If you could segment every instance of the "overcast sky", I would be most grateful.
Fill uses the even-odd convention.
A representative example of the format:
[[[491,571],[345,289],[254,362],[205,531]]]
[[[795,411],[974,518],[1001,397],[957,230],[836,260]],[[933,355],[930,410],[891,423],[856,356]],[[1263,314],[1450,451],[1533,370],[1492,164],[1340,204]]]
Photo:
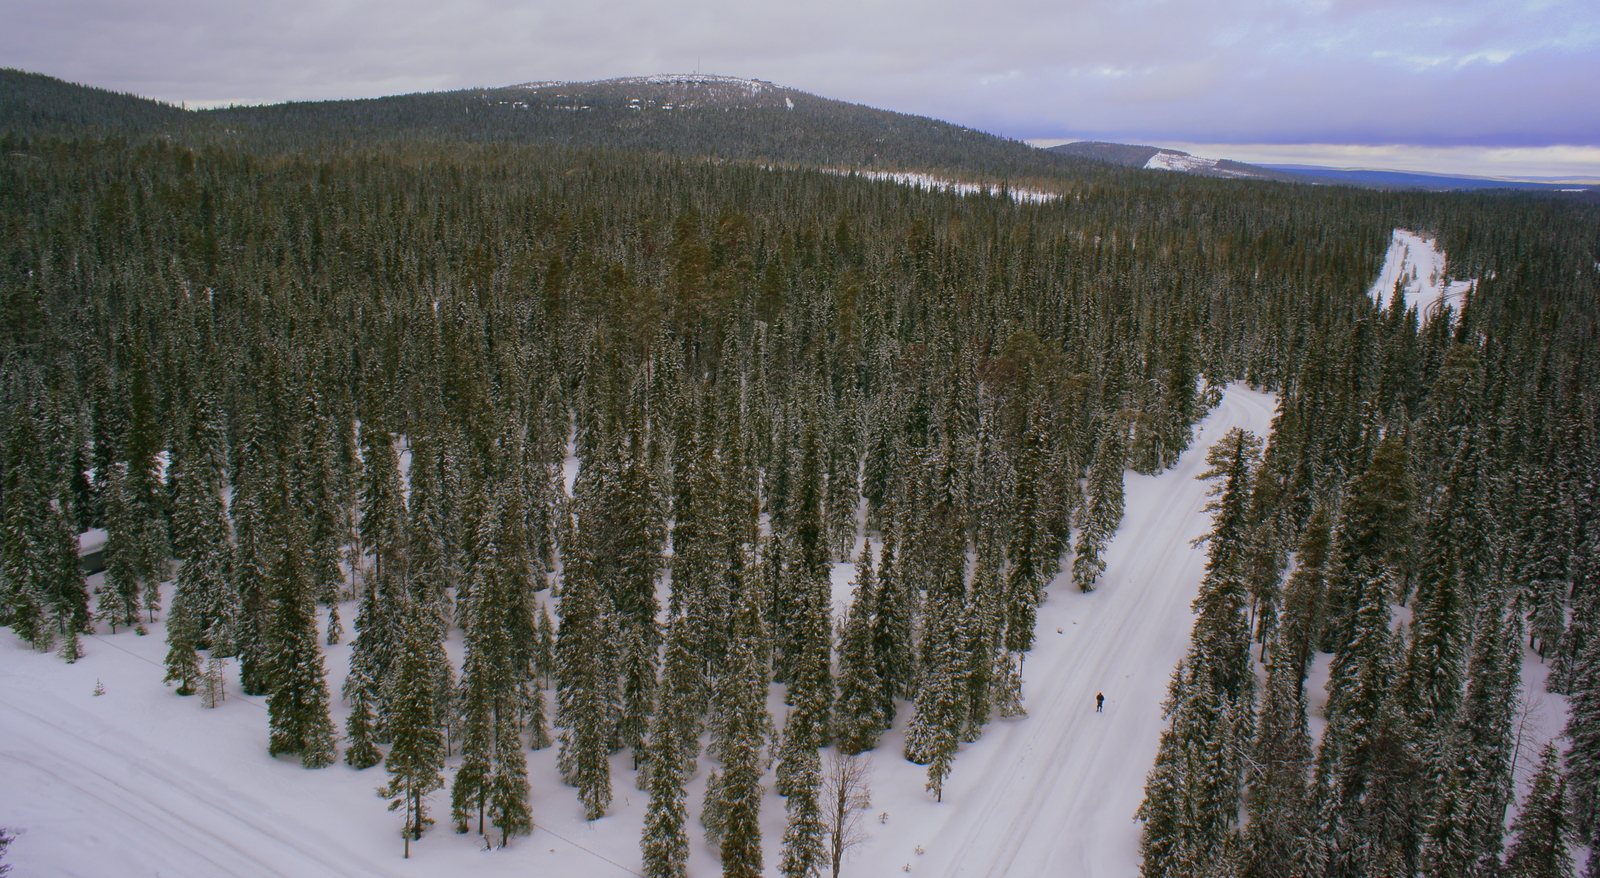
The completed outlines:
[[[1269,160],[1284,145],[1283,160],[1354,165],[1531,174],[1600,174],[1600,4],[1592,0],[1220,0],[1208,3],[1161,0],[927,0],[917,4],[876,0],[678,0],[258,0],[0,0],[0,64],[191,106],[371,96],[426,90],[695,71],[758,78],[830,97],[944,119],[1017,139],[1191,144],[1215,157]],[[1248,145],[1251,155],[1226,152],[1228,145]]]

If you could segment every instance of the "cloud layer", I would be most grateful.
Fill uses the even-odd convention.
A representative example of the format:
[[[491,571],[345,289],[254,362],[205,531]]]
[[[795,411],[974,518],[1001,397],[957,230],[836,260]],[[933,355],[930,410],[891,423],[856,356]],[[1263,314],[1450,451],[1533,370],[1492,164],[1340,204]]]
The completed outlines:
[[[577,3],[548,0],[290,0],[249,4],[194,0],[0,0],[6,8],[0,39],[0,63],[175,102],[207,105],[364,96],[553,79],[577,80],[693,70],[757,77],[832,97],[941,118],[1017,138],[1076,137],[1148,142],[1397,144],[1495,147],[1600,146],[1600,15],[1591,0],[1239,0],[1215,4],[1176,0],[928,0],[920,4],[834,1],[700,0],[693,4],[610,0]]]

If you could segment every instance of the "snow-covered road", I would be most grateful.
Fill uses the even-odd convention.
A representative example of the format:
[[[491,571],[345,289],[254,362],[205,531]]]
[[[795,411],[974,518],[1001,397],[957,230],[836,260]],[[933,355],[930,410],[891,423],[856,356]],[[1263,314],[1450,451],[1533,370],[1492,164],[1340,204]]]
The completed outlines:
[[[1205,553],[1189,544],[1210,529],[1210,517],[1203,512],[1208,484],[1194,478],[1205,469],[1205,448],[1235,426],[1265,437],[1270,429],[1276,398],[1235,384],[1199,427],[1194,444],[1174,468],[1154,477],[1126,473],[1126,515],[1107,555],[1108,566],[1097,591],[1078,593],[1066,573],[1055,578],[1039,616],[1038,641],[1024,668],[1027,719],[991,723],[982,739],[959,752],[941,804],[917,790],[924,770],[898,759],[904,716],[876,753],[875,798],[888,803],[893,830],[871,825],[874,837],[847,874],[879,877],[910,867],[911,873],[961,878],[980,876],[1090,876],[1108,878],[1138,875],[1139,824],[1133,820],[1164,724],[1160,710],[1172,670],[1186,651],[1192,622],[1190,608],[1203,574]],[[1106,695],[1104,713],[1095,713],[1095,694]]]

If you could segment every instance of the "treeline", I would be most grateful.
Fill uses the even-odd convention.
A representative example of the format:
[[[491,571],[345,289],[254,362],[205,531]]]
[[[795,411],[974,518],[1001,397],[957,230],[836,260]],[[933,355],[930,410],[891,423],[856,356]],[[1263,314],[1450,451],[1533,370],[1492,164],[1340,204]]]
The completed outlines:
[[[341,601],[357,599],[343,757],[355,766],[385,764],[414,839],[447,755],[461,758],[450,792],[454,828],[514,837],[530,824],[524,752],[549,745],[592,819],[610,808],[610,754],[628,749],[650,802],[642,848],[649,875],[681,875],[688,848],[683,784],[706,758],[713,776],[701,819],[729,874],[759,873],[761,780],[772,761],[791,817],[781,859],[784,874],[805,875],[823,853],[818,749],[871,750],[900,711],[911,711],[905,756],[929,767],[929,792],[939,796],[960,742],[1021,709],[1021,668],[1044,585],[1064,566],[1089,590],[1120,517],[1123,467],[1156,473],[1174,461],[1220,386],[1240,378],[1284,394],[1263,463],[1237,442],[1208,576],[1205,632],[1174,688],[1174,729],[1218,765],[1172,775],[1147,817],[1158,872],[1242,857],[1240,796],[1278,788],[1246,772],[1256,714],[1251,639],[1261,642],[1291,703],[1315,649],[1339,651],[1338,668],[1383,667],[1384,740],[1421,767],[1463,764],[1447,726],[1489,735],[1462,710],[1504,706],[1506,651],[1535,607],[1582,693],[1586,601],[1575,550],[1531,585],[1519,564],[1595,526],[1573,501],[1529,499],[1561,466],[1593,474],[1594,270],[1566,271],[1594,241],[1594,216],[1561,204],[1407,196],[1138,175],[1083,184],[1050,205],[932,194],[852,178],[620,153],[442,141],[255,150],[228,139],[192,148],[156,141],[56,140],[10,134],[0,169],[4,303],[3,622],[37,647],[77,658],[85,631],[149,625],[170,579],[168,674],[180,692],[204,691],[215,658],[237,657],[244,691],[268,696],[271,750],[324,766],[338,757],[315,622],[342,639]],[[1438,229],[1486,279],[1456,327],[1374,307],[1365,293],[1395,225]],[[1434,649],[1445,677],[1399,688],[1400,649],[1378,599],[1442,609]],[[1329,813],[1350,844],[1433,826],[1425,808],[1373,825],[1362,787]],[[106,584],[91,596],[76,568],[73,534],[108,529]],[[860,558],[854,599],[836,631],[827,577],[832,563]],[[1442,722],[1426,724],[1397,693],[1425,690]],[[780,731],[765,708],[774,681],[791,706]],[[1552,437],[1551,412],[1575,419],[1565,446]],[[1553,529],[1529,528],[1528,505],[1552,510]],[[570,497],[561,479],[569,453],[582,461]],[[466,642],[460,669],[445,659],[444,641]],[[1369,740],[1350,737],[1339,754],[1373,752]],[[1440,741],[1404,738],[1402,717]],[[1162,817],[1166,803],[1211,821]]]

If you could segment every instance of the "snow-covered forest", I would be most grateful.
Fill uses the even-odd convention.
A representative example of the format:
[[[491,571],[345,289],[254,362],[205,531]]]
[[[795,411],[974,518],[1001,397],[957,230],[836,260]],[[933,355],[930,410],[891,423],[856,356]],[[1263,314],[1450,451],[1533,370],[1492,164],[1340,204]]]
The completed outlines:
[[[1380,193],[1121,172],[1054,180],[1055,200],[924,190],[859,176],[592,150],[426,141],[256,149],[247,142],[6,137],[0,152],[4,322],[0,335],[0,588],[0,819],[20,873],[242,875],[871,875],[1420,876],[1573,874],[1600,830],[1600,440],[1596,396],[1599,223],[1593,208],[1549,199]],[[1419,312],[1409,271],[1383,268],[1397,228],[1445,298]],[[103,531],[103,570],[85,575],[78,549]]]

